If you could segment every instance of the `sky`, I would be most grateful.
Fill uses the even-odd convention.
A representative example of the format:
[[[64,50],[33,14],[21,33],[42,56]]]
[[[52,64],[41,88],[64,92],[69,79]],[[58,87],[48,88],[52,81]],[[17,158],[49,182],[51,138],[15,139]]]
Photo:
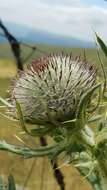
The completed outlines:
[[[84,40],[93,41],[94,35],[94,31],[96,31],[103,39],[107,41],[107,2],[104,0],[0,0],[0,17],[4,22],[10,22],[18,24],[36,29],[44,30],[53,33],[63,35],[70,37],[78,38]]]

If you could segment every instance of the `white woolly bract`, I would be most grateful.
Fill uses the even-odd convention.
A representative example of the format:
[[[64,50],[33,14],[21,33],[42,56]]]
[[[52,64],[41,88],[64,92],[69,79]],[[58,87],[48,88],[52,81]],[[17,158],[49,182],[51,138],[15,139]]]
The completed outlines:
[[[28,70],[19,77],[13,89],[11,101],[14,106],[12,112],[15,111],[15,102],[14,97],[18,101],[21,107],[24,117],[32,122],[36,123],[51,122],[52,120],[59,121],[63,121],[74,118],[76,111],[80,98],[83,94],[85,92],[92,87],[95,82],[96,72],[93,66],[89,66],[85,61],[83,61],[78,57],[74,59],[71,55],[59,54],[61,55],[51,55],[34,61],[30,66]]]

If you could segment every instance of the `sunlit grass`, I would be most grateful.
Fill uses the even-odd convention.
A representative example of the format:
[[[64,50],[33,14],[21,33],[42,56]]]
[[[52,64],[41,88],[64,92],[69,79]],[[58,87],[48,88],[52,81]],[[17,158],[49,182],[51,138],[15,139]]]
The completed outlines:
[[[10,60],[3,59],[1,60],[0,61],[0,78],[9,78],[15,76],[16,72],[16,66],[14,62]]]

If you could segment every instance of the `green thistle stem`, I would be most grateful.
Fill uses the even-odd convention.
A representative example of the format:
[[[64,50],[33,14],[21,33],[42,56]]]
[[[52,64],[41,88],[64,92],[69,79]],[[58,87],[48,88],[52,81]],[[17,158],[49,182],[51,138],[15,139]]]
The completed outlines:
[[[31,149],[27,147],[17,146],[10,144],[8,144],[8,143],[4,141],[0,141],[0,150],[4,150],[10,152],[20,155],[26,158],[39,157],[48,155],[51,159],[52,158],[56,156],[62,152],[65,148],[66,147],[66,143],[62,142],[64,143],[53,145],[55,146],[50,146],[42,147],[35,149]]]

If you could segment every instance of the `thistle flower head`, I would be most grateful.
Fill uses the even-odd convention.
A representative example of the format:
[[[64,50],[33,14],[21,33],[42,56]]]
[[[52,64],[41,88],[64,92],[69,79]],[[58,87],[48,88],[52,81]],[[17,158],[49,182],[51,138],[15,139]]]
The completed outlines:
[[[96,78],[96,71],[93,66],[91,66],[79,57],[73,58],[72,54],[69,55],[61,53],[62,54],[51,55],[35,60],[32,63],[29,67],[27,71],[21,74],[15,84],[12,92],[12,96],[11,100],[14,107],[13,106],[12,112],[16,112],[15,105],[15,98],[19,102],[24,116],[25,120],[30,121],[34,123],[40,124],[47,123],[52,123],[52,121],[56,121],[60,122],[75,118],[75,116],[78,104],[82,95],[94,85]]]

